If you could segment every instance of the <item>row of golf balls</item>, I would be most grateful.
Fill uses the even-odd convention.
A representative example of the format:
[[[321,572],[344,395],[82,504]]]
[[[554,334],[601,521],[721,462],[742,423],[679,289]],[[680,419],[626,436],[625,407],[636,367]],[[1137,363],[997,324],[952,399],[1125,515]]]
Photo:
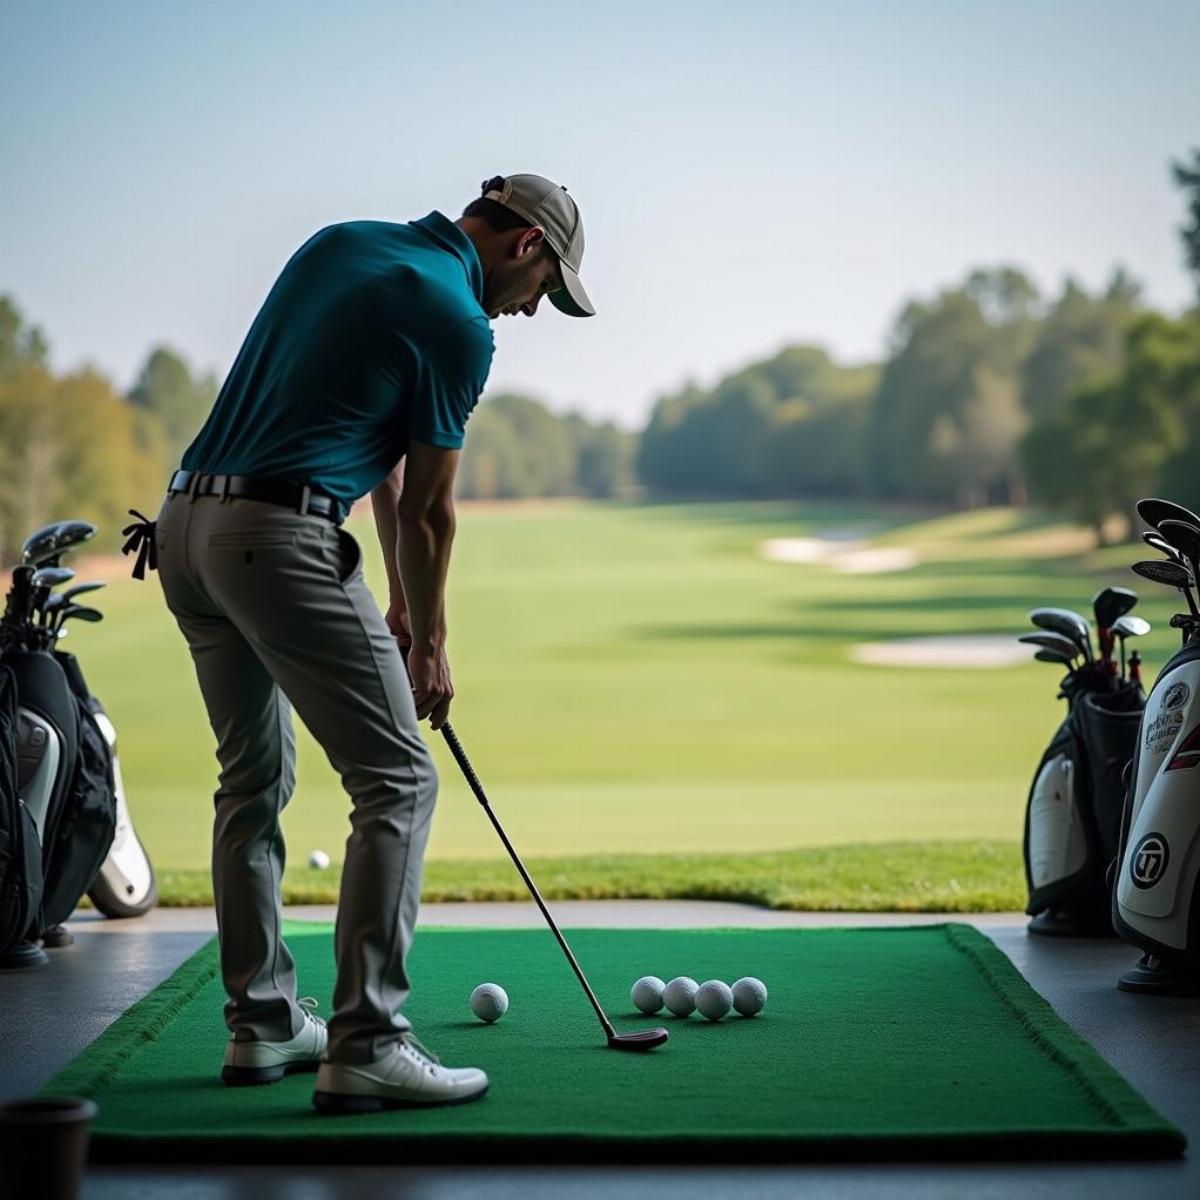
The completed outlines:
[[[666,983],[656,976],[643,976],[634,983],[631,992],[631,1000],[635,1007],[647,1015],[659,1012],[664,1006],[674,1015],[687,1018],[694,1011],[713,1021],[720,1021],[732,1008],[743,1016],[750,1017],[762,1011],[767,1001],[767,989],[761,980],[753,977],[743,977],[730,986],[719,980],[710,980],[700,984],[690,977],[679,976]]]

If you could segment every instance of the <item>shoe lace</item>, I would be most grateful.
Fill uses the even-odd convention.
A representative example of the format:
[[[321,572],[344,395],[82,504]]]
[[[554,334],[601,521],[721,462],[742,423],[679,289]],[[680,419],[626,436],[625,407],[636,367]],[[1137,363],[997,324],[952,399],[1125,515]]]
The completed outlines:
[[[436,1054],[429,1050],[418,1040],[414,1034],[409,1032],[404,1035],[404,1042],[416,1052],[437,1066],[441,1066],[441,1060]]]
[[[298,998],[296,1003],[304,1012],[307,1020],[311,1021],[319,1026],[324,1027],[326,1023],[323,1017],[317,1016],[315,1010],[319,1007],[318,1002],[315,997],[309,996]]]

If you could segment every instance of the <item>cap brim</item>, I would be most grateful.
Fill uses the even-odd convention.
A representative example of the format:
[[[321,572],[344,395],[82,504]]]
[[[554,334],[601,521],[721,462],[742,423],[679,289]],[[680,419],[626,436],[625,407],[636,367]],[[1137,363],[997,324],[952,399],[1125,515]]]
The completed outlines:
[[[579,275],[560,259],[560,268],[565,287],[549,294],[548,298],[557,309],[567,315],[575,317],[589,317],[595,315],[595,309],[583,285]]]

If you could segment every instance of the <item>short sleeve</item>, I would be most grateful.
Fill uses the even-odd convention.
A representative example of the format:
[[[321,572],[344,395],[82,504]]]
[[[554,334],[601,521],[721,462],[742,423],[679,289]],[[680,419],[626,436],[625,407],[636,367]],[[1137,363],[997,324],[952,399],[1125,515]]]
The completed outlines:
[[[482,392],[490,370],[494,347],[493,333],[486,317],[480,315],[459,323],[431,341],[421,353],[409,422],[409,437],[424,444],[446,449],[459,449],[463,445],[466,423]]]

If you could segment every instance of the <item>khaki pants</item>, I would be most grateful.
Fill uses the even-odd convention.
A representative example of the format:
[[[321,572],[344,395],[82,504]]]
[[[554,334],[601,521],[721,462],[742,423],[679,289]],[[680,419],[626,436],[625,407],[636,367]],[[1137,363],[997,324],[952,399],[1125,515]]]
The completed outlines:
[[[168,495],[155,523],[159,573],[166,601],[189,645],[216,742],[220,773],[216,792],[212,866],[228,1027],[238,1039],[287,1040],[301,1029],[294,962],[281,936],[281,881],[286,853],[279,818],[293,790],[295,746],[290,709],[296,710],[339,774],[352,803],[335,936],[337,979],[329,1028],[329,1058],[353,1064],[377,1058],[410,1027],[400,1010],[411,987],[404,964],[417,917],[423,858],[436,797],[436,772],[418,726],[412,694],[399,650],[363,578],[361,550],[353,537],[324,518],[249,499]]]

